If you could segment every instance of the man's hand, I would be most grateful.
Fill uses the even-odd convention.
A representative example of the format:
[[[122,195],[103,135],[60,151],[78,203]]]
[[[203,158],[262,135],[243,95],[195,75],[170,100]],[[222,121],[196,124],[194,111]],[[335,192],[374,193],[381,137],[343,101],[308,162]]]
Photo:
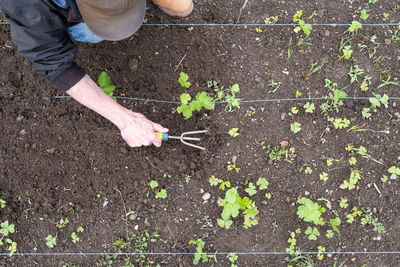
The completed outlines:
[[[136,147],[147,146],[153,144],[157,147],[161,147],[161,141],[159,137],[155,133],[156,131],[161,132],[168,132],[168,130],[159,124],[153,122],[147,119],[144,115],[139,113],[135,113],[129,110],[126,110],[127,114],[126,117],[129,119],[119,128],[122,136],[127,143],[131,147]]]
[[[147,146],[153,144],[157,147],[161,147],[161,140],[155,133],[156,131],[161,132],[166,132],[169,130],[162,126],[149,120],[143,115],[139,113],[135,113],[123,107],[106,95],[87,74],[84,78],[66,92],[76,100],[85,106],[93,110],[109,120],[119,128],[122,136],[129,146],[136,147]]]

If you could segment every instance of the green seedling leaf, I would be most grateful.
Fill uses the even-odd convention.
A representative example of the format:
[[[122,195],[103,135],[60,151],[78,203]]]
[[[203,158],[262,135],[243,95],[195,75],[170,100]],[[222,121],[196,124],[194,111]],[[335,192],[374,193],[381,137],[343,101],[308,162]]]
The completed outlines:
[[[189,119],[192,115],[192,107],[190,105],[186,104],[183,104],[177,108],[178,113],[182,113],[184,117],[184,118]]]
[[[209,179],[209,182],[211,186],[216,186],[220,183],[224,181],[221,179],[216,178],[213,174]]]
[[[181,93],[180,100],[182,104],[187,104],[189,104],[187,103],[191,100],[191,96],[189,94],[185,93],[183,93],[182,95]]]
[[[71,234],[72,241],[74,244],[80,241],[80,239],[76,233],[74,232],[72,233]]]
[[[321,180],[325,182],[328,180],[328,173],[324,172],[319,175],[320,179]]]
[[[362,11],[361,9],[361,14],[360,15],[361,19],[365,20],[368,19],[369,15],[367,10],[363,9]]]
[[[53,235],[49,235],[44,239],[46,240],[46,244],[48,247],[53,248],[56,244],[56,237],[51,236]]]
[[[178,80],[178,81],[182,87],[187,88],[189,88],[191,85],[190,81],[189,83],[188,81],[189,77],[186,73],[182,72],[180,72],[180,76]]]
[[[307,102],[304,106],[306,114],[307,113],[313,113],[315,109],[315,107],[314,103]]]
[[[111,81],[110,77],[107,73],[103,71],[99,76],[98,79],[98,83],[101,88],[104,88],[111,85]]]
[[[6,206],[6,201],[2,199],[0,199],[0,208],[5,208]]]
[[[268,188],[269,184],[269,183],[266,178],[259,178],[256,184],[259,186],[259,190],[264,190]]]
[[[320,234],[317,228],[315,227],[313,228],[309,226],[308,227],[305,232],[306,235],[308,235],[308,239],[311,240],[317,240],[318,236],[320,236]]]
[[[162,190],[158,190],[155,196],[156,199],[160,198],[164,199],[167,198],[167,194],[166,189],[160,189]]]
[[[80,225],[77,229],[78,234],[79,233],[83,233],[84,232],[84,228],[81,226]]]
[[[159,185],[157,181],[153,180],[149,183],[149,186],[153,189],[158,187]]]
[[[195,110],[200,111],[202,107],[203,107],[208,110],[210,110],[214,109],[215,103],[214,105],[213,98],[209,96],[208,96],[206,92],[202,91],[204,92],[201,92],[197,93],[196,98],[196,103],[192,105],[194,106],[193,110]]]
[[[346,31],[347,32],[353,33],[351,34],[357,33],[358,30],[362,28],[362,24],[360,22],[356,21],[352,21],[352,23]]]
[[[345,198],[341,198],[339,205],[342,209],[343,207],[343,209],[348,207],[348,200]]]
[[[238,133],[238,128],[231,128],[229,132],[229,133],[232,137],[236,137],[241,134]]]
[[[364,107],[362,111],[362,116],[367,119],[371,117],[373,115],[370,113],[371,109],[369,108]]]
[[[301,204],[298,208],[297,215],[306,222],[312,222],[317,225],[320,224],[320,218],[322,213],[326,210],[320,206],[316,203],[315,203],[311,200],[304,197],[297,201],[300,205]]]
[[[13,224],[9,224],[8,220],[0,224],[1,229],[0,230],[0,234],[5,235],[3,236],[8,236],[10,232],[11,233],[14,233],[15,231],[15,225]]]
[[[297,133],[301,130],[301,124],[298,122],[293,122],[295,123],[291,123],[291,127],[290,128],[292,132],[296,134]]]
[[[341,221],[339,217],[337,217],[333,219],[330,219],[330,223],[334,231],[336,231],[340,236],[340,232],[337,226],[339,226],[341,223]]]
[[[327,229],[326,237],[330,239],[330,237],[331,239],[334,235],[333,231],[329,229],[328,231]]]
[[[249,188],[245,189],[245,193],[246,192],[250,195],[248,196],[252,196],[256,194],[257,192],[256,188],[252,182],[250,182],[248,187]]]

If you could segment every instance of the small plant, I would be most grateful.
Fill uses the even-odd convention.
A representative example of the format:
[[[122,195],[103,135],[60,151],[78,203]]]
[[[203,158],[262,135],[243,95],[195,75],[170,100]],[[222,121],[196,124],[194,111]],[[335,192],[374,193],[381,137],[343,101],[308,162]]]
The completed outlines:
[[[307,102],[304,106],[305,112],[308,113],[313,113],[315,109],[315,107],[314,103]]]
[[[234,253],[229,253],[227,256],[227,257],[231,263],[231,267],[237,267],[239,266],[234,263],[237,261],[238,258],[238,255]]]
[[[111,79],[109,75],[105,72],[104,71],[99,75],[98,80],[98,82],[99,86],[105,94],[106,94],[110,97],[115,101],[116,101],[116,99],[113,95],[114,90],[115,92],[116,86],[112,85],[111,84]]]
[[[157,190],[155,197],[156,199],[160,198],[164,199],[167,198],[167,194],[166,189],[160,189],[162,190]]]
[[[203,91],[196,94],[196,99],[190,102],[189,101],[191,100],[191,96],[189,94],[185,93],[181,94],[180,99],[182,104],[177,108],[178,113],[182,113],[182,114],[185,118],[186,119],[190,119],[188,118],[192,117],[193,111],[201,111],[203,107],[204,108],[208,110],[213,110],[215,105],[213,101],[212,97],[208,96],[206,92]]]
[[[360,18],[364,20],[368,19],[369,16],[368,11],[369,10],[363,9],[362,9],[360,13]]]
[[[318,236],[320,236],[320,234],[317,228],[315,227],[311,228],[313,227],[308,226],[308,227],[305,232],[305,233],[307,236],[309,240],[317,240]]]
[[[344,180],[343,184],[345,189],[351,190],[356,188],[357,181],[358,182],[361,178],[361,172],[357,170],[352,170],[350,176],[349,180]]]
[[[326,250],[326,248],[322,246],[318,246],[318,252],[317,256],[318,260],[322,260],[324,256],[322,253],[323,252],[327,251]]]
[[[351,83],[358,82],[356,83],[360,82],[358,80],[358,76],[362,75],[363,73],[364,75],[364,70],[358,67],[358,65],[355,65],[355,66],[354,70],[352,65],[350,68],[350,70],[348,74],[349,75],[351,79],[350,83],[353,84]]]
[[[214,100],[215,102],[223,99],[226,102],[225,111],[233,112],[236,108],[240,109],[240,99],[237,98],[236,95],[240,90],[239,84],[235,84],[230,87],[231,88],[226,88],[223,86],[218,86],[218,83],[215,81],[209,81],[208,84],[208,88],[213,88],[216,93],[217,93],[217,97]]]
[[[46,245],[51,248],[53,248],[56,244],[56,236],[53,237],[52,235],[48,235],[45,239],[46,241]]]
[[[370,104],[371,102],[372,107],[379,107],[382,105],[380,104],[387,105],[388,105],[388,99],[389,99],[388,95],[384,94],[382,97],[380,94],[375,94],[374,92],[374,97],[369,98]]]
[[[248,186],[249,187],[245,189],[245,192],[249,194],[249,196],[252,196],[256,194],[257,193],[257,189],[256,188],[252,182],[250,182]]]
[[[178,80],[179,83],[182,87],[187,89],[188,88],[192,85],[190,84],[192,83],[188,82],[189,78],[188,74],[184,73],[185,72],[180,72],[180,76]]]
[[[398,34],[400,30],[400,24],[396,29],[392,31],[393,30],[388,30],[388,32],[389,32],[391,36],[391,41],[392,39],[393,43],[397,43],[400,39],[400,36],[399,38]]]
[[[325,56],[320,63],[317,61],[314,63],[312,63],[310,69],[308,71],[304,71],[303,70],[302,75],[305,79],[306,80],[310,79],[310,78],[312,74],[317,72],[321,70],[327,61],[327,56]]]
[[[8,245],[9,243],[8,252],[9,250],[11,254],[17,251],[17,243],[12,240],[13,239],[8,238],[9,234],[15,233],[15,225],[13,224],[9,224],[8,220],[0,224],[0,235],[2,235],[0,238],[0,246],[3,246],[4,244],[3,239],[6,238],[5,241]]]
[[[346,118],[340,118],[328,117],[328,121],[332,123],[335,128],[335,129],[339,129],[346,128],[350,125],[350,120],[349,120]]]
[[[342,99],[347,97],[347,93],[343,90],[346,88],[339,89],[335,88],[337,87],[337,83],[335,83],[328,79],[325,79],[325,87],[326,89],[327,87],[330,92],[329,96],[326,97],[326,101],[320,106],[321,110],[325,113],[334,109],[338,112],[339,112],[339,108],[344,104]]]
[[[297,122],[293,122],[292,124],[291,122],[290,130],[295,134],[299,132],[300,130],[301,132],[301,123]]]
[[[355,218],[359,216],[362,216],[362,211],[358,210],[357,207],[353,207],[352,210],[353,212],[349,214],[346,215],[347,221],[347,222],[351,224],[353,221],[354,223]]]
[[[319,175],[320,179],[321,180],[325,182],[328,180],[328,173],[324,172]]]
[[[220,184],[219,189],[224,190],[226,189],[224,188],[230,188],[231,186],[231,185],[230,181],[225,181],[221,179],[217,178],[213,175],[209,178],[209,182],[211,186],[218,186],[216,185]]]
[[[260,144],[263,150],[265,150],[265,154],[268,155],[269,160],[274,161],[279,161],[284,160],[290,163],[292,163],[294,160],[296,156],[294,147],[286,148],[288,147],[283,145],[277,146],[265,145],[265,141],[260,142],[260,143],[256,141],[256,144]]]
[[[347,60],[349,60],[353,57],[352,56],[353,51],[350,45],[346,45],[348,46],[344,46],[344,48],[340,51],[344,54],[341,56],[339,56],[339,60],[343,59],[343,58]]]
[[[308,198],[304,197],[297,201],[300,205],[298,208],[297,213],[298,217],[306,222],[312,222],[316,225],[321,225],[325,222],[321,216],[325,211],[326,209],[322,207]]]
[[[391,166],[388,170],[388,172],[390,175],[390,179],[397,179],[400,175],[400,168],[399,168],[395,166]]]
[[[340,232],[338,228],[338,227],[341,223],[341,219],[338,217],[337,217],[333,219],[330,219],[330,223],[334,231],[336,231],[340,236]]]
[[[222,219],[217,220],[218,225],[223,228],[229,229],[233,222],[230,218],[236,218],[239,214],[240,210],[243,210],[244,220],[244,228],[248,228],[252,226],[258,224],[258,219],[255,218],[259,212],[254,202],[252,202],[248,197],[241,198],[238,193],[236,188],[232,188],[227,191],[225,195],[225,199],[218,199],[218,205],[223,207],[223,210],[221,214]]]
[[[238,166],[237,168],[235,163],[233,164],[231,164],[227,165],[227,171],[230,171],[235,170],[238,174],[240,170],[240,169]]]
[[[57,225],[57,228],[61,229],[62,228],[66,227],[68,225],[69,221],[69,219],[67,218],[63,219],[62,217]]]
[[[210,259],[214,259],[216,262],[216,254],[214,255],[209,255],[204,253],[203,251],[205,244],[205,242],[200,238],[196,240],[191,240],[189,241],[189,245],[196,245],[196,253],[194,257],[193,264],[196,265],[200,263],[200,260],[202,263],[206,263],[209,262]]]
[[[360,22],[356,21],[352,21],[352,23],[349,27],[345,32],[346,34],[346,32],[350,32],[352,34],[356,34],[358,30],[362,28],[362,24]]]
[[[299,24],[299,26],[296,26],[294,30],[297,34],[301,29],[306,35],[307,36],[309,36],[312,30],[312,26],[309,24],[305,23],[305,21],[301,18],[303,14],[303,11],[301,10],[299,11],[297,11],[293,17],[293,22]],[[312,15],[311,15],[309,19],[311,19],[314,14]]]
[[[381,82],[382,83],[377,86],[377,89],[379,89],[385,86],[392,85],[396,86],[400,86],[400,83],[392,81],[391,80],[392,77],[389,74],[387,77],[383,78],[381,74],[380,80]]]
[[[268,85],[267,83],[267,87],[271,87],[273,89],[267,93],[274,93],[278,90],[281,85],[281,82],[276,82],[272,79]]]
[[[5,208],[6,206],[6,201],[2,199],[0,199],[0,208]]]
[[[229,132],[229,133],[232,137],[236,137],[240,135],[238,132],[238,128],[231,128]]]
[[[259,190],[264,190],[268,189],[269,183],[266,178],[264,178],[260,177],[257,182],[256,184],[259,186]]]
[[[71,234],[72,241],[74,244],[80,241],[80,239],[76,233],[74,232],[72,233]]]
[[[149,187],[150,185],[151,189],[154,189],[158,187],[159,185],[157,181],[153,180],[149,183]]]
[[[385,227],[383,225],[379,220],[378,218],[374,218],[371,210],[369,209],[365,211],[364,212],[363,216],[361,219],[361,225],[365,226],[366,225],[371,225],[373,226],[373,230],[379,233],[384,234],[386,233]]]
[[[347,151],[351,152],[355,152],[360,155],[364,158],[371,160],[378,164],[383,165],[383,163],[375,159],[370,155],[367,153],[367,149],[363,146],[359,146],[361,147],[357,148],[351,145],[347,145],[345,149]]]

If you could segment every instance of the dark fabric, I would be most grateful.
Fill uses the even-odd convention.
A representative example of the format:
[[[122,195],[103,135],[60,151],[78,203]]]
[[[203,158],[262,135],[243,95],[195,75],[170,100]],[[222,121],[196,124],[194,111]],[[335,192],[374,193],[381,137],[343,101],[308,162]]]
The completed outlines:
[[[33,68],[36,72],[42,75],[51,83],[64,91],[69,89],[82,79],[85,73],[81,68],[74,64],[78,49],[77,45],[70,39],[67,33],[67,29],[77,23],[68,21],[67,17],[74,17],[74,10],[60,8],[48,0],[0,0],[0,7],[2,14],[11,27],[11,36],[13,41],[16,45],[19,53],[32,62]]]

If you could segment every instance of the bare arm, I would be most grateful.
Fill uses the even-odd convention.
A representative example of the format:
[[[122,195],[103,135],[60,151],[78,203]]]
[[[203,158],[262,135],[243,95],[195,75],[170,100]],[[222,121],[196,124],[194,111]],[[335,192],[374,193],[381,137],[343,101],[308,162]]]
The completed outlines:
[[[104,117],[110,121],[119,128],[122,136],[129,146],[134,147],[147,146],[153,144],[159,148],[161,145],[161,140],[156,136],[155,131],[166,132],[169,130],[162,126],[149,120],[142,114],[133,112],[123,107],[106,95],[88,75],[87,75],[76,84],[68,90],[66,92],[80,103]]]

